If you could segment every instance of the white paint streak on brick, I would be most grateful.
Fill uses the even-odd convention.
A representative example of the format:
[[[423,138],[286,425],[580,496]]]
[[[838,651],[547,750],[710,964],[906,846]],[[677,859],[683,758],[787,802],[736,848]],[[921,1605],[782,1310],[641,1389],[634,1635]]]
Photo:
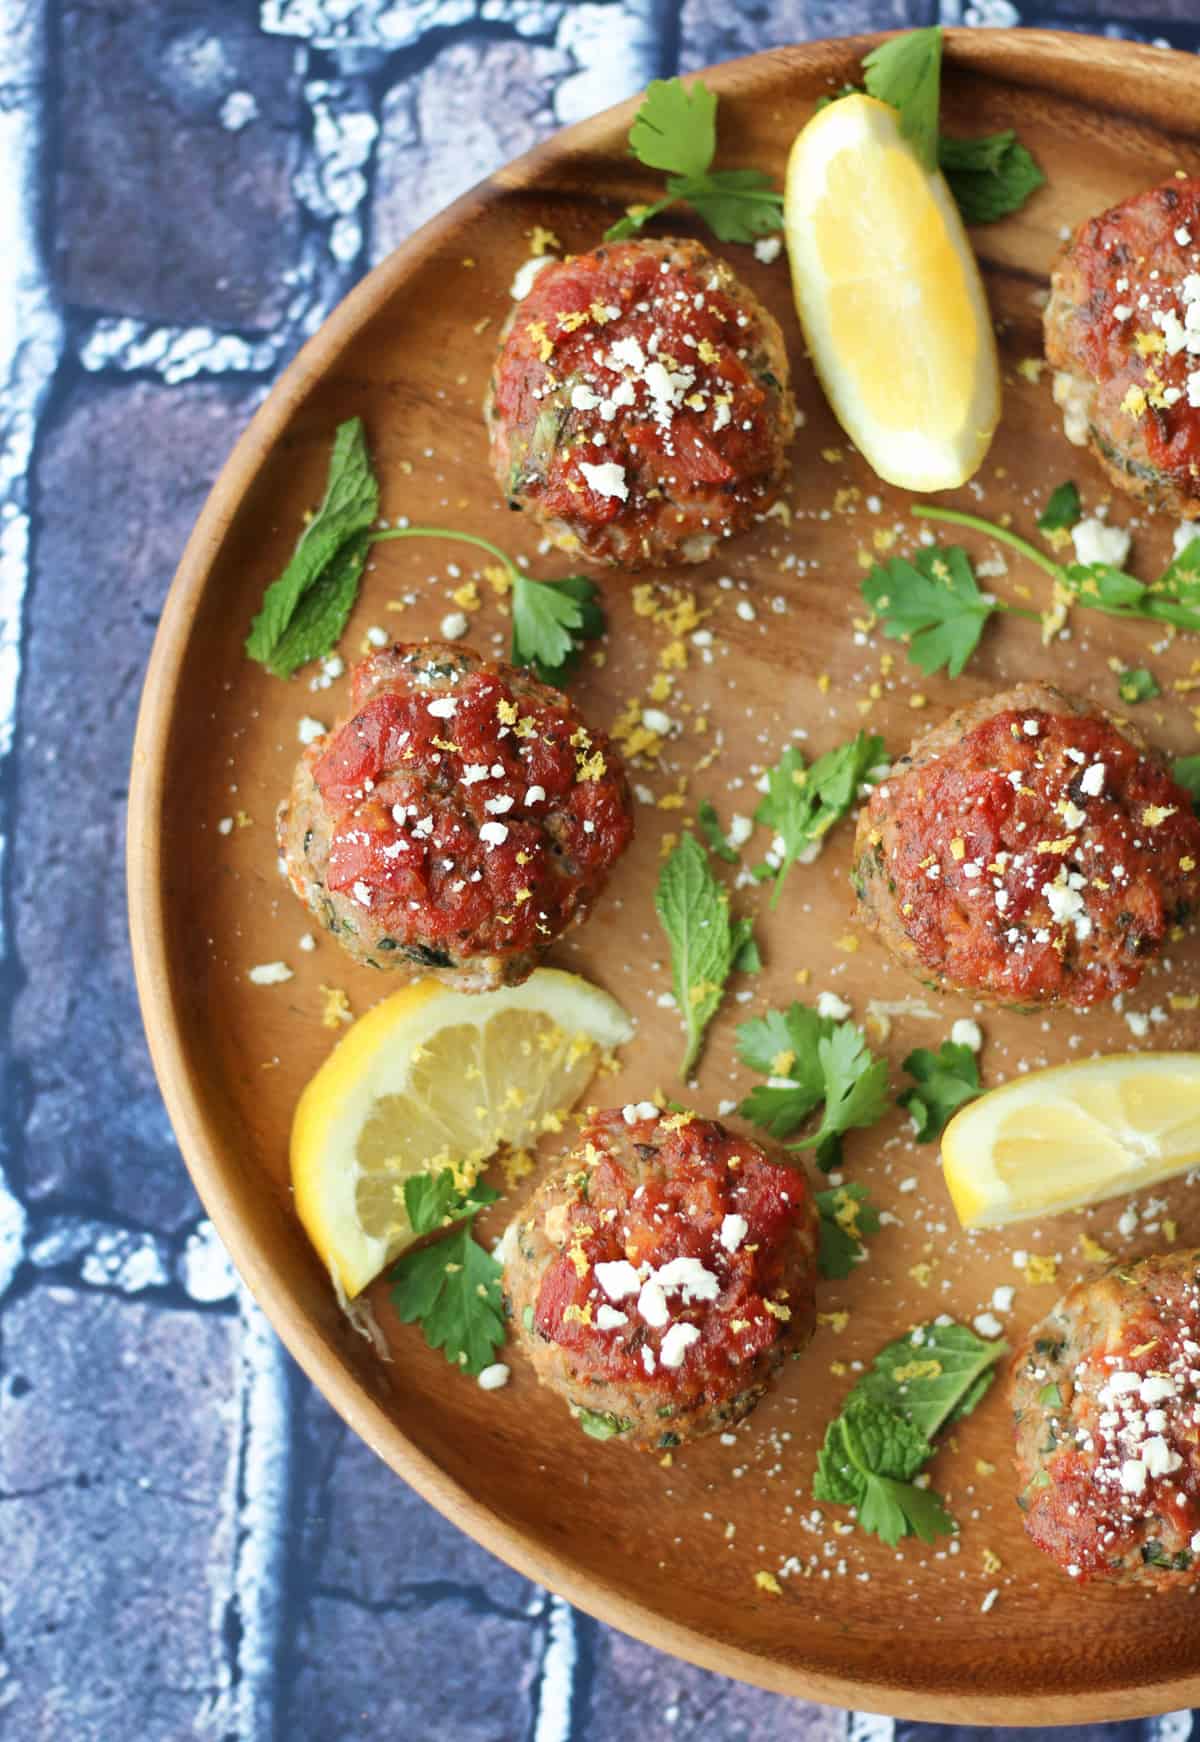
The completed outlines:
[[[577,1650],[574,1614],[569,1605],[561,1598],[548,1594],[545,1600],[545,1626],[544,1645],[534,1697],[535,1707],[532,1742],[570,1742]]]

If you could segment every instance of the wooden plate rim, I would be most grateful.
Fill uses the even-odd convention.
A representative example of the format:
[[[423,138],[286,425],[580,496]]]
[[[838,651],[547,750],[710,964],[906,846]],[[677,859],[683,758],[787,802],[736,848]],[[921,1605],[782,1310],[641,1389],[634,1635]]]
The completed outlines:
[[[935,1658],[920,1689],[888,1678],[854,1681],[761,1656],[679,1624],[545,1547],[481,1502],[416,1448],[315,1330],[275,1271],[269,1252],[245,1227],[225,1177],[234,1164],[198,1089],[198,1076],[185,1047],[166,927],[161,819],[172,721],[195,617],[225,534],[270,452],[312,387],[418,266],[487,203],[507,190],[537,186],[554,164],[608,142],[628,126],[640,100],[636,97],[561,131],[458,198],[371,271],[336,308],[283,372],[231,452],[195,524],[169,590],[148,665],[135,733],[127,819],[127,887],[132,955],[140,1006],[154,1069],[179,1146],[198,1194],[247,1287],[297,1363],[352,1430],[438,1511],[509,1565],[604,1623],[703,1668],[776,1692],[846,1707],[929,1721],[1029,1725],[1136,1718],[1200,1703],[1200,1674],[1091,1693],[1032,1692],[966,1695],[938,1683]],[[1158,78],[1172,63],[1172,78],[1194,62],[1177,52],[1064,31],[951,29],[946,32],[949,57],[1016,80],[1032,62],[1108,62],[1123,79]],[[854,61],[891,32],[783,46],[704,70],[718,92],[781,61],[795,64]]]

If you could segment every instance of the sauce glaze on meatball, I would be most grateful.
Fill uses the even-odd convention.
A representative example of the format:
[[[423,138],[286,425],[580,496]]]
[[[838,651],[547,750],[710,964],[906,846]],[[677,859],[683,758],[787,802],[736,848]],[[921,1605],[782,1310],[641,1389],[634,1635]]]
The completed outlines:
[[[730,1425],[750,1412],[788,1351],[803,1349],[814,1331],[817,1218],[805,1175],[775,1159],[767,1149],[691,1113],[662,1115],[646,1103],[594,1115],[566,1163],[540,1187],[506,1240],[505,1286],[518,1336],[542,1382],[565,1398],[588,1432],[646,1449],[668,1447]]]
[[[511,507],[529,509],[563,550],[632,568],[706,560],[721,539],[742,530],[768,509],[778,492],[795,417],[786,352],[778,323],[725,264],[691,241],[638,240],[606,247],[547,266],[515,310],[504,335],[485,406],[494,469]]]
[[[1187,796],[1160,762],[1100,713],[1048,686],[1028,685],[962,709],[918,742],[875,790],[859,818],[854,876],[861,918],[916,975],[935,987],[964,991],[996,1003],[1028,1006],[1061,1002],[1083,1009],[1136,986],[1146,964],[1200,900],[1200,826]]]
[[[1014,1363],[1012,1384],[1019,1494],[1025,1527],[1032,1541],[1072,1578],[1191,1584],[1200,1580],[1200,1251],[1186,1251],[1122,1263],[1075,1285],[1030,1335]]]
[[[351,954],[375,967],[436,975],[468,991],[525,980],[544,950],[570,924],[584,917],[632,835],[632,803],[621,761],[605,736],[586,727],[566,697],[520,669],[488,661],[458,645],[396,644],[364,660],[351,675],[352,713],[304,752],[278,821],[279,842],[292,888]]]
[[[1064,410],[1064,427],[1070,440],[1093,448],[1110,477],[1121,489],[1190,517],[1200,516],[1200,179],[1173,179],[1084,222],[1069,241],[1054,270],[1044,324],[1046,356],[1057,371],[1054,396]]]

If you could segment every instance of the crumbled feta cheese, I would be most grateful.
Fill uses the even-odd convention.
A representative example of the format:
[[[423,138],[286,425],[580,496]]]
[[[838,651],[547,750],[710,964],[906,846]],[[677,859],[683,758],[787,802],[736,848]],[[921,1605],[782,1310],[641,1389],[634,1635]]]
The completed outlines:
[[[720,1244],[730,1253],[736,1252],[747,1234],[749,1225],[744,1217],[735,1213],[729,1213],[724,1216],[719,1233]]]
[[[387,646],[391,639],[388,630],[380,626],[376,625],[368,628],[366,632],[366,639],[370,646],[378,649]]]
[[[515,301],[521,301],[527,296],[540,272],[555,262],[554,257],[549,254],[530,258],[524,261],[515,273],[510,288],[510,297]]]
[[[965,1046],[975,1052],[980,1052],[983,1044],[983,1034],[979,1024],[974,1019],[960,1018],[953,1023],[950,1037],[953,1044]]]
[[[975,1330],[982,1337],[993,1339],[999,1337],[1003,1331],[1003,1326],[999,1319],[991,1311],[985,1311],[975,1316],[972,1322]]]
[[[234,819],[231,817],[222,817],[217,824],[217,830],[219,834],[226,836],[232,833],[234,826]]]
[[[328,728],[320,721],[308,716],[302,716],[298,724],[297,735],[300,743],[306,746],[311,744],[326,734]]]
[[[299,937],[298,942],[298,946],[302,951],[307,953],[315,951],[316,947],[316,940],[312,933],[306,932]]]
[[[597,1283],[611,1301],[618,1301],[638,1292],[641,1285],[638,1270],[627,1260],[610,1261],[595,1264],[594,1272]]]
[[[507,839],[509,831],[506,825],[497,821],[487,821],[480,827],[479,838],[485,845],[492,847],[500,845]]]
[[[849,1018],[852,1012],[852,1006],[835,993],[830,991],[821,991],[818,995],[816,1003],[817,1012],[820,1017],[841,1021]]]
[[[994,1288],[991,1304],[993,1309],[998,1313],[1011,1311],[1015,1295],[1015,1289],[1010,1284]]]
[[[253,966],[248,972],[247,977],[251,983],[258,985],[273,985],[286,982],[293,977],[293,972],[282,960]]]
[[[580,470],[591,489],[603,497],[626,501],[629,494],[624,467],[616,462],[604,462],[596,466],[581,460]]]
[[[1127,558],[1131,544],[1131,535],[1127,529],[1110,525],[1095,517],[1085,517],[1070,530],[1077,560],[1081,563],[1107,563],[1120,568]]]
[[[656,708],[648,708],[642,710],[642,722],[648,730],[662,736],[667,735],[673,729],[674,721],[663,711]]]
[[[524,802],[526,807],[545,801],[546,797],[546,789],[539,784],[530,785],[525,793]]]
[[[754,245],[754,254],[759,261],[765,264],[772,264],[780,255],[782,248],[782,238],[777,235],[759,238]]]
[[[467,634],[469,627],[469,620],[465,612],[460,610],[449,613],[440,621],[440,632],[446,640],[455,640],[460,639]]]
[[[641,1286],[637,1306],[638,1313],[651,1328],[661,1328],[667,1324],[669,1315],[665,1292],[660,1284],[654,1278],[650,1278]]]
[[[439,719],[451,719],[457,711],[458,705],[458,699],[452,695],[436,696],[427,703],[427,710],[430,716]]]
[[[1093,763],[1086,769],[1079,782],[1081,791],[1088,796],[1093,797],[1101,796],[1103,792],[1106,773],[1106,765],[1102,763]]]
[[[597,1309],[595,1321],[597,1328],[603,1331],[616,1329],[628,1323],[628,1315],[609,1305],[603,1304]]]
[[[654,1102],[646,1100],[638,1103],[630,1103],[625,1105],[622,1110],[622,1117],[627,1126],[632,1126],[644,1120],[657,1119],[659,1115],[659,1109]]]
[[[696,1325],[685,1323],[677,1323],[670,1326],[662,1340],[660,1354],[663,1366],[672,1370],[680,1368],[683,1362],[686,1350],[700,1340],[700,1331]]]
[[[501,1388],[507,1384],[510,1376],[510,1369],[508,1365],[502,1362],[495,1362],[483,1368],[477,1377],[477,1382],[480,1388],[489,1391]]]

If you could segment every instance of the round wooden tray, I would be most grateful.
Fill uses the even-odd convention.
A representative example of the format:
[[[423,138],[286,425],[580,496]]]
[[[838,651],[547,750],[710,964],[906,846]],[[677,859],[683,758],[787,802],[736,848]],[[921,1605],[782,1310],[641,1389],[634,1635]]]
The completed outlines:
[[[240,650],[249,620],[321,489],[334,424],[363,415],[383,483],[384,513],[457,525],[528,551],[537,575],[566,572],[500,500],[486,467],[480,400],[513,273],[540,223],[578,252],[650,184],[624,150],[633,104],[565,132],[457,202],[365,279],[288,369],[234,451],[198,522],[169,595],[146,683],[134,757],[129,836],[130,923],[143,1010],[163,1094],[200,1194],[242,1274],[293,1354],[350,1425],[433,1504],[496,1553],[606,1621],[707,1667],[795,1695],[931,1720],[1046,1723],[1136,1716],[1200,1700],[1200,1636],[1188,1598],[1070,1585],[1026,1543],[1013,1500],[1007,1410],[999,1387],[938,1458],[932,1476],[964,1526],[955,1554],[907,1543],[899,1553],[810,1521],[812,1457],[853,1369],[889,1338],[942,1310],[970,1320],[1001,1282],[1019,1285],[1009,1335],[1042,1314],[1083,1263],[1079,1234],[1113,1241],[1117,1207],[970,1242],[956,1230],[931,1148],[913,1148],[900,1116],[847,1145],[847,1167],[895,1216],[849,1282],[827,1285],[821,1307],[851,1314],[841,1331],[829,1323],[732,1445],[709,1441],[676,1454],[672,1468],[587,1440],[518,1360],[508,1389],[485,1395],[380,1308],[394,1359],[386,1365],[346,1325],[288,1202],[287,1135],[296,1094],[335,1038],[320,1024],[321,986],[343,987],[358,1012],[389,988],[323,938],[315,955],[297,949],[307,920],[278,877],[272,825],[306,713],[330,723],[345,693],[268,679]],[[1035,623],[993,624],[963,680],[923,680],[897,648],[855,630],[863,556],[893,526],[912,536],[905,497],[878,484],[836,429],[803,356],[785,270],[732,247],[724,251],[785,324],[805,427],[795,446],[790,525],[774,517],[706,568],[676,578],[712,616],[713,658],[695,652],[667,706],[688,727],[660,767],[635,773],[669,808],[639,807],[639,834],[598,913],[555,958],[609,986],[641,1023],[621,1075],[594,1091],[617,1103],[677,1085],[678,1021],[655,1001],[669,983],[651,900],[663,836],[705,795],[728,815],[754,808],[753,778],[799,727],[816,754],[870,721],[894,752],[949,707],[1024,677],[1048,677],[1115,705],[1111,660],[1145,663],[1149,633],[1077,612],[1073,639],[1042,648]],[[1016,366],[1040,355],[1039,299],[1063,226],[1175,171],[1200,169],[1200,68],[1192,58],[1062,33],[949,32],[943,106],[949,132],[1016,127],[1050,180],[1021,215],[977,234],[1006,367],[1005,418],[983,473],[984,511],[1027,529],[1052,484],[1073,475],[1092,506],[1108,492],[1095,464],[1063,441],[1046,380]],[[756,918],[768,968],[725,1005],[690,1100],[708,1112],[749,1087],[733,1063],[732,1028],[745,1014],[829,987],[863,1014],[871,997],[895,1002],[889,1056],[941,1040],[969,1002],[923,994],[868,941],[853,947],[846,824],[813,867],[794,869],[777,914],[753,890],[737,898]],[[721,161],[782,171],[788,144],[822,92],[857,76],[866,38],[784,49],[715,70]],[[378,547],[343,647],[353,655],[374,623],[405,640],[435,633],[471,553],[409,543]],[[604,666],[589,665],[576,687],[584,710],[603,725],[646,689],[670,632],[635,610],[630,581],[605,577],[611,629]],[[1121,1013],[985,1017],[984,1079],[1132,1041]],[[1152,663],[1165,698],[1139,710],[1139,723],[1169,750],[1195,748],[1188,706],[1168,686],[1191,671],[1185,638]],[[1129,1005],[1144,1012],[1195,981],[1200,955],[1191,940]],[[1060,1255],[1059,1286],[1031,1286],[1012,1262],[1017,1249]],[[1167,555],[1170,527],[1141,515],[1135,556],[1145,574]],[[1172,1013],[1145,1045],[1197,1046],[1197,1018]],[[1182,1185],[1168,1195],[1180,1242],[1200,1242],[1200,1218]],[[470,641],[490,650],[506,626],[493,601],[475,618]],[[282,957],[296,972],[285,986],[249,984],[248,967]],[[1043,577],[1015,566],[996,589],[1042,597]],[[778,1569],[796,1556],[779,1598],[756,1589],[754,1572]],[[1123,1253],[1169,1243],[1155,1220]]]

